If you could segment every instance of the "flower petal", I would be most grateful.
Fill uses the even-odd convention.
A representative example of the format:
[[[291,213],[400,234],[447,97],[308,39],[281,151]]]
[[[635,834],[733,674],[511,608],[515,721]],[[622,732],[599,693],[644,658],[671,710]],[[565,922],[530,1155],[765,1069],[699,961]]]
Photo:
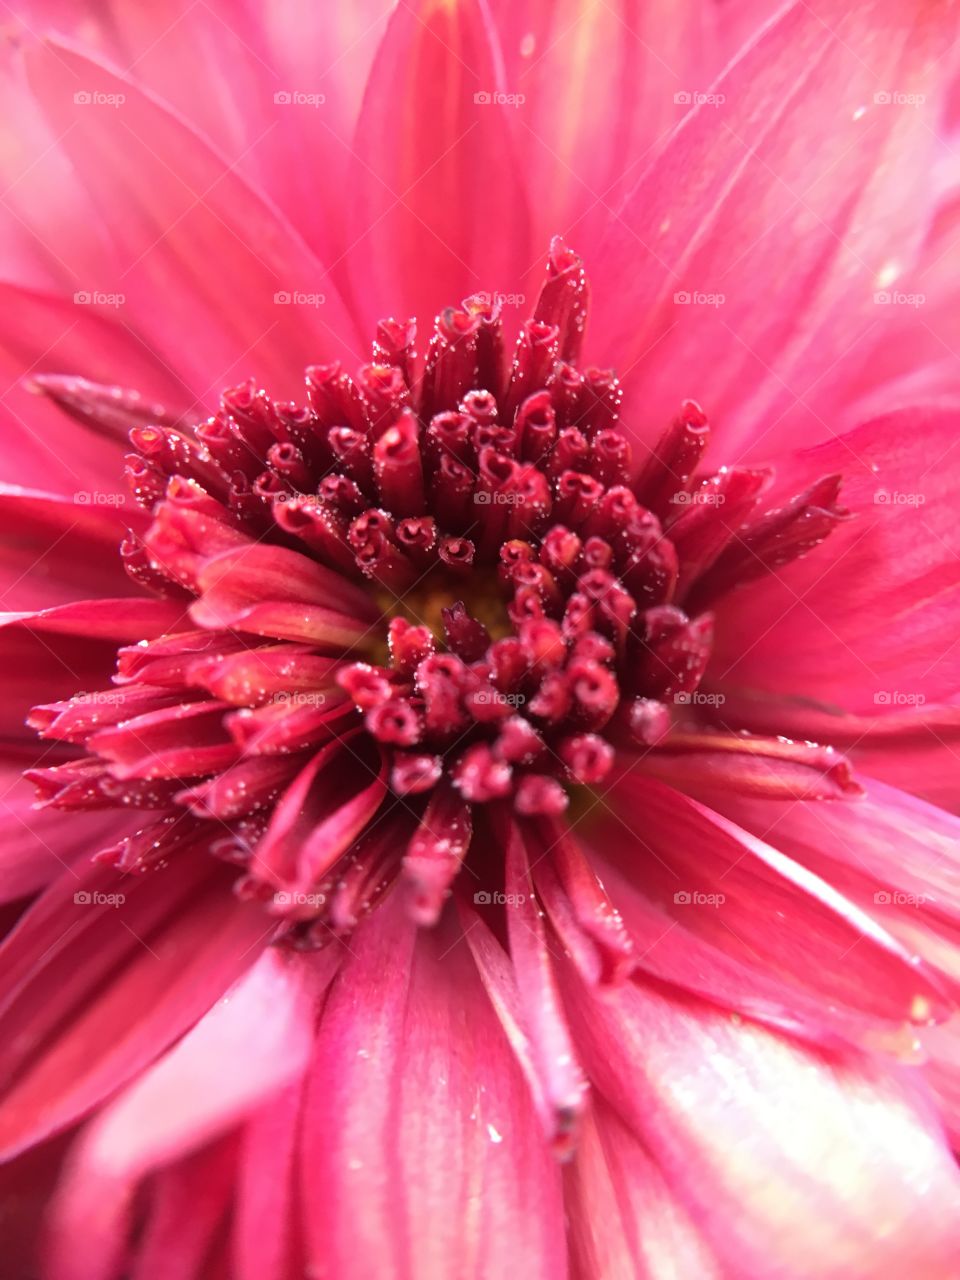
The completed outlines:
[[[5,446],[0,471],[2,481],[70,495],[80,492],[110,494],[122,491],[123,441],[94,434],[63,413],[51,400],[35,393],[41,388],[35,376],[51,371],[76,373],[109,385],[122,375],[156,410],[176,416],[194,400],[188,388],[155,357],[142,338],[115,317],[102,315],[85,300],[90,291],[77,291],[70,280],[68,297],[57,297],[0,280],[0,371],[5,389],[3,400],[12,420],[4,424]]]
[[[53,1273],[61,1277],[89,1277],[98,1257],[106,1260],[118,1253],[134,1188],[149,1172],[197,1151],[299,1075],[307,1063],[312,1043],[315,1002],[337,966],[326,956],[319,966],[303,958],[267,951],[180,1042],[105,1109],[86,1130],[70,1158],[68,1171],[55,1202],[52,1224]],[[82,1263],[78,1263],[73,1234],[82,1221],[87,1245]]]
[[[226,383],[252,372],[283,397],[300,391],[303,369],[324,353],[329,359],[355,351],[353,325],[322,267],[288,222],[177,116],[133,83],[58,41],[47,40],[27,50],[28,68],[33,89],[99,209],[116,245],[113,278],[90,282],[90,290],[120,298],[132,325],[149,338],[151,348],[185,380],[202,403]],[[118,105],[102,109],[88,100],[94,93]],[[313,305],[294,305],[296,293],[311,294]],[[229,284],[230,307],[222,306],[224,282]],[[184,342],[184,320],[189,324],[190,342]]]
[[[35,732],[27,726],[27,718],[32,708],[40,703],[70,698],[80,689],[102,689],[108,685],[116,664],[116,645],[114,641],[94,640],[70,635],[42,634],[25,626],[0,626],[0,733],[9,741],[16,742],[18,753],[27,750],[31,758],[23,760],[23,768],[28,767],[49,754],[49,749],[37,743]]]
[[[924,955],[923,934],[925,925],[932,934],[936,928],[952,937],[957,960],[956,977],[960,980],[960,950],[955,932],[960,923],[960,819],[883,783],[867,781],[867,798],[855,805],[797,804],[778,814],[767,801],[728,794],[710,800],[748,831],[766,830],[773,824],[779,846],[792,858],[828,880],[852,900],[884,922],[894,935],[902,932],[901,921],[911,921],[908,942]],[[939,948],[928,956],[933,965],[942,963]]]
[[[132,585],[123,568],[118,548],[129,526],[146,527],[142,514],[137,508],[125,509],[125,492],[85,493],[73,501],[57,495],[0,484],[0,606],[5,610],[41,609],[85,597],[132,595]],[[114,498],[110,503],[99,499]]]
[[[0,1148],[6,1157],[70,1123],[140,1070],[199,1017],[253,961],[269,934],[259,905],[238,903],[229,890],[229,874],[205,857],[186,858],[148,876],[122,877],[97,865],[67,871],[25,915],[0,949],[4,978],[0,1001],[0,1075],[5,1087],[0,1112]]]
[[[717,1253],[722,1270],[745,1280],[807,1280],[848,1280],[853,1276],[909,1275],[936,1280],[951,1273],[959,1242],[960,1175],[936,1125],[919,1106],[910,1086],[863,1058],[830,1056],[806,1049],[744,1020],[637,982],[598,998],[572,976],[568,993],[590,1077],[661,1168],[669,1186]]]
[[[558,1280],[567,1274],[558,1168],[552,1162],[533,1117],[526,1088],[485,997],[459,931],[453,925],[419,933],[409,919],[401,895],[395,893],[350,940],[350,952],[326,1003],[303,1116],[303,1212],[308,1248],[308,1266],[321,1274],[349,1274],[359,1280],[406,1279],[426,1275],[472,1277],[503,1275],[522,1257],[528,1275]]]
[[[643,927],[645,936],[636,938],[639,965],[673,982],[694,982],[695,989],[752,1014],[832,1032],[860,1036],[878,1021],[893,1027],[913,1017],[926,1018],[934,1008],[943,1016],[947,1003],[934,974],[919,968],[915,957],[854,901],[839,893],[821,866],[808,868],[705,806],[652,779],[632,777],[608,798],[614,811],[643,814],[642,862],[638,863],[638,836],[611,819],[593,837],[594,844],[608,862],[612,862],[622,893],[611,892],[629,927]],[[824,803],[824,808],[850,809],[849,822],[856,823],[857,801]],[[739,985],[728,971],[731,960],[747,970]],[[779,825],[775,815],[762,833],[777,840]],[[695,954],[708,943],[714,961]]]
[[[54,880],[69,866],[113,842],[124,832],[125,821],[118,821],[117,813],[69,813],[35,809],[33,789],[22,776],[22,765],[26,763],[11,758],[0,763],[0,821],[2,828],[0,839],[0,903],[28,896]]]
[[[917,249],[929,212],[917,204],[935,144],[937,104],[929,71],[953,39],[949,3],[906,7],[893,0],[805,0],[782,11],[712,87],[712,96],[690,113],[628,197],[591,269],[598,295],[594,334],[602,338],[603,359],[632,374],[630,393],[652,424],[667,422],[679,398],[689,395],[707,405],[712,419],[721,422],[730,461],[763,436],[768,448],[780,414],[802,397],[831,361],[843,356],[876,318],[875,293]],[[757,305],[773,281],[777,281],[775,305]],[[826,423],[816,423],[819,435],[829,435]],[[920,105],[898,105],[900,95]]]
[[[662,142],[686,110],[693,91],[706,89],[721,64],[709,7],[696,0],[620,0],[615,4],[584,4],[576,0],[534,0],[530,3],[496,0],[492,7],[501,34],[508,92],[523,96],[517,107],[508,109],[515,115],[534,224],[533,246],[545,247],[561,228],[576,246],[590,246]]]
[[[352,184],[357,192],[355,223],[359,230],[350,250],[354,288],[368,328],[385,314],[417,315],[422,332],[428,332],[438,311],[479,290],[514,287],[531,262],[525,189],[515,154],[508,109],[491,102],[493,93],[504,90],[495,34],[481,0],[450,4],[420,0],[395,8],[372,67],[355,139],[358,158]]]
[[[957,619],[960,615],[960,530],[955,513],[955,469],[960,466],[960,406],[951,404],[896,411],[818,447],[788,456],[778,468],[778,485],[796,493],[816,474],[844,474],[843,501],[856,514],[808,557],[728,597],[717,610],[717,643],[707,679],[767,697],[807,699],[813,710],[835,708],[863,715],[881,716],[952,699],[957,687]]]
[[[303,1274],[301,1228],[297,1218],[296,1158],[300,1134],[300,1112],[303,1089],[299,1081],[276,1098],[266,1103],[252,1116],[244,1131],[239,1155],[233,1240],[235,1280],[298,1280]],[[264,1231],[264,1222],[271,1223],[271,1230]]]
[[[722,1280],[718,1265],[686,1206],[672,1193],[660,1168],[637,1138],[603,1099],[597,1097],[588,1113],[565,1184],[572,1253],[580,1275],[603,1277],[615,1280],[673,1280],[692,1275],[701,1280]]]

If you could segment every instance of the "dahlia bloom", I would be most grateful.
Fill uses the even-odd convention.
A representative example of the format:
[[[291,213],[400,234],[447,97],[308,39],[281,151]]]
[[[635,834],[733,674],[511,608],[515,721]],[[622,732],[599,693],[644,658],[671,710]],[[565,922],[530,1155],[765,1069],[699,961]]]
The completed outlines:
[[[956,1276],[958,1245],[960,823],[956,771],[960,532],[953,508],[960,464],[952,6],[810,0],[770,14],[753,5],[406,0],[399,4],[226,6],[30,6],[8,22],[4,167],[2,593],[3,841],[0,845],[0,1236],[10,1280],[504,1277],[786,1280]]]

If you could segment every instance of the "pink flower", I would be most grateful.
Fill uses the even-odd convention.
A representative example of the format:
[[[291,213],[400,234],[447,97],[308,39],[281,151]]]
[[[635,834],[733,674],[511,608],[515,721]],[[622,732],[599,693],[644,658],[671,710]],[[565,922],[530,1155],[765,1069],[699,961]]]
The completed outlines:
[[[960,851],[956,772],[960,535],[954,509],[960,408],[953,267],[957,211],[948,5],[798,3],[769,18],[753,6],[423,2],[380,6],[117,6],[80,15],[42,4],[15,23],[4,91],[18,134],[5,151],[4,406],[2,702],[5,838],[0,850],[0,1138],[5,1276],[51,1280],[503,1277],[914,1278],[956,1275]]]

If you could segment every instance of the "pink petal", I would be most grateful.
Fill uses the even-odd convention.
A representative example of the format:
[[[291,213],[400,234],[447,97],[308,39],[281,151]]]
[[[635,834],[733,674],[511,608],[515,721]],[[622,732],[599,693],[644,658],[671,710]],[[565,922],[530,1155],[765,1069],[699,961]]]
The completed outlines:
[[[636,963],[633,941],[620,916],[570,830],[557,823],[544,822],[544,841],[548,850],[547,856],[537,857],[533,871],[538,892],[560,937],[588,980],[599,983],[620,981],[631,973]]]
[[[956,620],[960,606],[960,529],[955,514],[955,470],[960,464],[960,408],[954,405],[899,411],[867,423],[847,435],[785,459],[777,469],[781,488],[796,492],[816,474],[844,473],[843,502],[856,515],[806,558],[727,598],[717,609],[716,648],[708,679],[764,695],[808,699],[815,710],[831,706],[862,715],[881,716],[951,699],[956,690]]]
[[[32,87],[110,229],[115,245],[114,278],[90,282],[90,289],[123,296],[124,315],[149,338],[151,346],[189,384],[200,401],[214,397],[222,386],[252,372],[281,397],[299,392],[304,367],[325,353],[328,359],[349,352],[355,343],[352,324],[322,267],[287,222],[218,155],[170,111],[131,82],[59,42],[47,41],[26,51]],[[122,95],[120,106],[102,111],[64,91],[65,82],[86,94]],[[322,304],[300,306],[274,297],[297,292],[324,296]],[[224,311],[221,290],[207,288],[213,278],[229,283],[231,306]],[[190,342],[184,342],[184,320],[189,324]]]
[[[0,901],[5,902],[28,896],[54,880],[68,867],[98,848],[105,847],[118,837],[125,825],[115,813],[68,813],[34,809],[34,789],[22,776],[21,763],[10,759],[0,764],[0,821],[4,830],[0,842]]]
[[[927,1029],[923,1036],[924,1073],[936,1096],[939,1110],[949,1137],[955,1149],[960,1145],[960,1019],[955,1015],[947,1024]]]
[[[598,999],[573,978],[565,991],[575,1006],[575,1026],[592,1080],[661,1168],[669,1187],[718,1255],[722,1271],[746,1280],[800,1280],[902,1275],[935,1278],[950,1274],[959,1241],[960,1175],[935,1125],[920,1107],[910,1085],[863,1058],[830,1056],[806,1050],[758,1026],[707,1006],[634,983]]]
[[[637,836],[609,820],[593,840],[617,870],[610,889],[630,928],[643,927],[645,936],[635,936],[640,966],[674,981],[694,982],[696,988],[759,1016],[798,1017],[815,1028],[861,1034],[877,1020],[897,1024],[912,1017],[923,1020],[934,1010],[944,1011],[945,1001],[934,974],[919,968],[915,957],[861,907],[838,892],[828,872],[798,861],[699,803],[649,778],[626,782],[612,801],[622,813],[643,813],[642,861],[638,862]],[[730,960],[756,973],[757,985],[748,976],[738,992],[735,982],[726,988]],[[771,1010],[753,1004],[757,993],[772,988],[779,993]],[[716,958],[716,966],[693,963],[694,954],[706,942]],[[860,805],[851,801],[822,805],[826,809],[848,809],[853,824]],[[780,823],[773,816],[762,833],[779,842]]]
[[[900,705],[877,701],[869,712],[860,715],[844,714],[837,707],[812,705],[808,698],[780,697],[727,688],[723,705],[723,722],[731,728],[784,735],[790,739],[829,743],[848,754],[858,771],[955,812],[960,804],[960,787],[956,767],[957,742],[960,737],[960,706],[908,699]]]
[[[301,1086],[299,1082],[286,1090],[276,1099],[263,1104],[249,1121],[243,1133],[238,1163],[233,1251],[236,1280],[299,1280],[303,1273],[301,1231],[297,1218],[296,1158],[300,1132]],[[269,1231],[264,1230],[264,1222],[272,1224]]]
[[[579,1275],[662,1280],[692,1276],[700,1280],[722,1280],[716,1259],[705,1243],[690,1212],[672,1192],[656,1162],[610,1106],[597,1097],[586,1118],[566,1180],[565,1189],[572,1252]]]
[[[0,1148],[10,1155],[73,1121],[145,1066],[205,1011],[256,957],[269,932],[259,905],[238,903],[229,891],[229,876],[209,860],[189,857],[149,876],[121,877],[96,865],[65,873],[30,909],[0,949],[4,977],[0,1014],[0,1071],[7,1084],[0,1112]],[[120,893],[126,900],[115,906],[108,895]]]
[[[730,461],[765,433],[768,448],[780,414],[806,392],[832,360],[850,350],[876,316],[874,293],[882,288],[891,263],[908,261],[923,232],[927,165],[935,142],[937,104],[929,72],[953,38],[946,5],[906,7],[892,0],[819,1],[791,5],[740,55],[710,91],[722,99],[693,110],[633,189],[592,265],[598,299],[594,331],[605,361],[635,370],[630,389],[648,422],[666,422],[684,395],[702,401],[722,427]],[[895,83],[897,93],[919,94],[923,106],[910,110],[883,102]],[[772,281],[777,281],[776,306],[757,305]],[[819,435],[828,435],[827,423],[815,423]],[[715,301],[687,302],[695,293]]]
[[[361,755],[350,741],[342,739],[318,751],[277,801],[267,830],[256,848],[256,873],[283,889],[299,894],[311,894],[375,814],[386,794],[385,767],[381,764],[378,770],[366,751]]]
[[[145,527],[141,511],[125,509],[126,495],[118,478],[116,490],[98,495],[117,499],[109,502],[93,500],[89,491],[73,501],[56,495],[0,484],[0,606],[5,610],[40,609],[85,597],[134,595],[132,585],[123,568],[118,548],[129,527]]]
[[[778,845],[792,858],[828,880],[852,900],[861,905],[896,934],[904,933],[904,922],[910,922],[909,941],[924,956],[924,931],[940,931],[950,938],[958,959],[957,975],[960,979],[960,952],[956,946],[955,930],[960,921],[960,819],[930,804],[878,782],[867,782],[867,797],[855,806],[795,804],[782,813],[763,800],[729,795],[711,797],[712,802],[748,830],[764,830],[774,823]],[[928,957],[933,964],[941,964],[942,955],[938,948]]]
[[[367,327],[386,314],[417,315],[422,332],[428,332],[437,311],[477,291],[514,287],[537,250],[530,252],[525,192],[506,108],[475,98],[503,89],[494,31],[480,0],[467,0],[454,6],[417,2],[395,8],[373,64],[357,128],[355,147],[358,157],[351,185],[356,189],[356,234],[351,249],[353,284]]]
[[[1,480],[64,494],[126,492],[122,479],[122,442],[99,437],[72,420],[39,392],[36,374],[71,372],[109,385],[121,377],[141,392],[149,402],[175,413],[193,401],[188,388],[154,356],[149,347],[114,315],[102,315],[91,305],[75,300],[76,280],[69,280],[67,297],[57,297],[0,281],[0,372],[5,390],[4,399],[12,418],[5,426],[5,448],[0,470]],[[78,279],[96,279],[96,275],[87,269]],[[62,188],[57,201],[64,203]]]
[[[135,643],[156,638],[183,625],[186,616],[182,607],[170,601],[137,597],[79,601],[39,611],[0,615],[0,626],[11,627],[35,633],[75,636]]]
[[[55,1198],[55,1209],[64,1221],[62,1233],[45,1242],[43,1275],[51,1280],[139,1280],[164,1280],[173,1274],[180,1280],[229,1280],[221,1264],[223,1229],[231,1198],[236,1162],[236,1141],[232,1135],[158,1172],[137,1204],[140,1213],[139,1232],[135,1252],[123,1248],[122,1224],[129,1207],[129,1193],[98,1203],[93,1214],[85,1204],[83,1216],[71,1220],[77,1208],[68,1193]],[[81,1232],[85,1237],[85,1249],[78,1252],[74,1243]]]
[[[511,957],[516,973],[521,1012],[529,1038],[534,1065],[551,1109],[548,1136],[558,1152],[568,1151],[576,1124],[585,1102],[586,1085],[557,989],[550,938],[535,896],[526,846],[517,825],[512,823],[502,835],[506,848],[505,885],[507,897],[507,923]]]
[[[134,1185],[151,1171],[200,1148],[298,1076],[307,1063],[312,1043],[315,1002],[337,966],[326,956],[319,966],[306,959],[267,951],[180,1042],[103,1111],[87,1129],[71,1157],[69,1173],[57,1197],[53,1220],[52,1252],[59,1260],[53,1271],[57,1276],[85,1276],[97,1254],[108,1257],[117,1250],[122,1221],[118,1221],[117,1203],[128,1205]],[[86,1248],[83,1269],[77,1270],[72,1231],[80,1220],[85,1223]]]
[[[496,0],[492,7],[501,36],[508,92],[523,95],[519,106],[505,108],[516,123],[534,224],[533,247],[543,249],[560,230],[585,253],[656,152],[658,146],[688,109],[682,98],[709,85],[720,65],[709,7],[692,0],[585,5],[575,0],[539,0],[522,4]]]
[[[228,614],[251,604],[281,601],[325,606],[367,621],[368,625],[378,620],[380,615],[369,594],[336,572],[322,566],[307,556],[288,548],[251,543],[244,546],[222,552],[206,562],[200,574],[199,585],[204,597],[205,612],[215,616],[220,605]]]
[[[150,1068],[97,1118],[83,1138],[83,1177],[140,1178],[150,1169],[196,1148],[250,1112],[258,1102],[289,1084],[306,1066],[313,1041],[313,1017],[317,1001],[336,971],[335,957],[306,958],[270,950],[265,952],[179,1043]]]
[[[25,725],[32,708],[40,703],[69,698],[80,689],[102,689],[108,685],[116,664],[116,642],[66,635],[42,635],[23,626],[0,627],[0,729],[6,739],[17,741],[19,751],[27,748],[32,758],[23,760],[25,768],[47,755],[50,750],[37,743],[35,732]]]
[[[567,1274],[557,1167],[553,1164],[530,1110],[529,1096],[455,926],[417,932],[398,893],[350,941],[350,951],[325,1007],[303,1115],[302,1212],[308,1247],[307,1270],[371,1280],[429,1275],[466,1277],[504,1276],[522,1258],[525,1275],[560,1280]]]
[[[337,262],[343,246],[354,246],[357,234],[349,201],[325,198],[325,192],[348,190],[355,158],[353,137],[370,70],[392,10],[383,0],[357,0],[348,6],[315,5],[306,7],[297,0],[275,0],[257,15],[264,28],[260,48],[276,75],[269,80],[273,127],[255,157],[260,164],[270,167],[269,189],[315,252],[331,264],[331,274],[344,296],[348,296],[347,257]],[[323,95],[320,106],[293,101],[293,93]],[[278,85],[292,100],[273,101]],[[317,159],[315,164],[303,164],[304,155]],[[357,247],[363,257],[365,242]]]
[[[0,1219],[0,1254],[11,1277],[40,1275],[40,1245],[42,1228],[61,1169],[64,1154],[70,1139],[68,1134],[29,1150],[16,1159],[0,1166],[0,1204],[4,1205]]]
[[[236,1167],[236,1142],[229,1137],[159,1173],[150,1198],[149,1213],[139,1245],[132,1280],[164,1280],[174,1274],[181,1280],[229,1280],[222,1242],[229,1217]],[[90,1280],[89,1273],[81,1273],[79,1280]],[[70,1260],[75,1266],[75,1251]]]

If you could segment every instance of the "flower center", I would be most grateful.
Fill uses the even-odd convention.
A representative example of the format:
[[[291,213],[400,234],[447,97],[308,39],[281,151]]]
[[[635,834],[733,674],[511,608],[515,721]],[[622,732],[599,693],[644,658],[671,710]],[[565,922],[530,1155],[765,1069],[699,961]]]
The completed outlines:
[[[44,802],[65,808],[117,805],[159,810],[161,815],[105,855],[123,870],[144,869],[198,847],[242,866],[239,891],[264,898],[296,938],[314,941],[349,928],[399,874],[406,881],[418,919],[434,921],[468,852],[477,806],[508,808],[522,821],[554,818],[568,808],[571,789],[604,785],[621,756],[651,768],[682,755],[764,750],[846,783],[841,761],[780,740],[763,748],[710,723],[709,698],[698,694],[711,653],[713,600],[816,545],[838,520],[836,476],[765,512],[760,506],[769,474],[740,468],[701,472],[709,428],[701,409],[689,401],[655,448],[636,448],[620,424],[621,388],[613,372],[579,367],[589,294],[581,260],[555,241],[533,318],[523,325],[508,363],[499,308],[479,295],[440,315],[422,362],[414,352],[414,322],[379,324],[371,362],[353,379],[336,364],[308,369],[306,405],[279,403],[251,384],[225,391],[219,412],[189,435],[164,426],[134,427],[128,479],[153,523],[121,548],[129,574],[151,592],[182,604],[184,623],[120,652],[113,701],[91,704],[88,695],[36,710],[32,721],[45,735],[78,745],[85,753],[67,765],[32,771]]]

